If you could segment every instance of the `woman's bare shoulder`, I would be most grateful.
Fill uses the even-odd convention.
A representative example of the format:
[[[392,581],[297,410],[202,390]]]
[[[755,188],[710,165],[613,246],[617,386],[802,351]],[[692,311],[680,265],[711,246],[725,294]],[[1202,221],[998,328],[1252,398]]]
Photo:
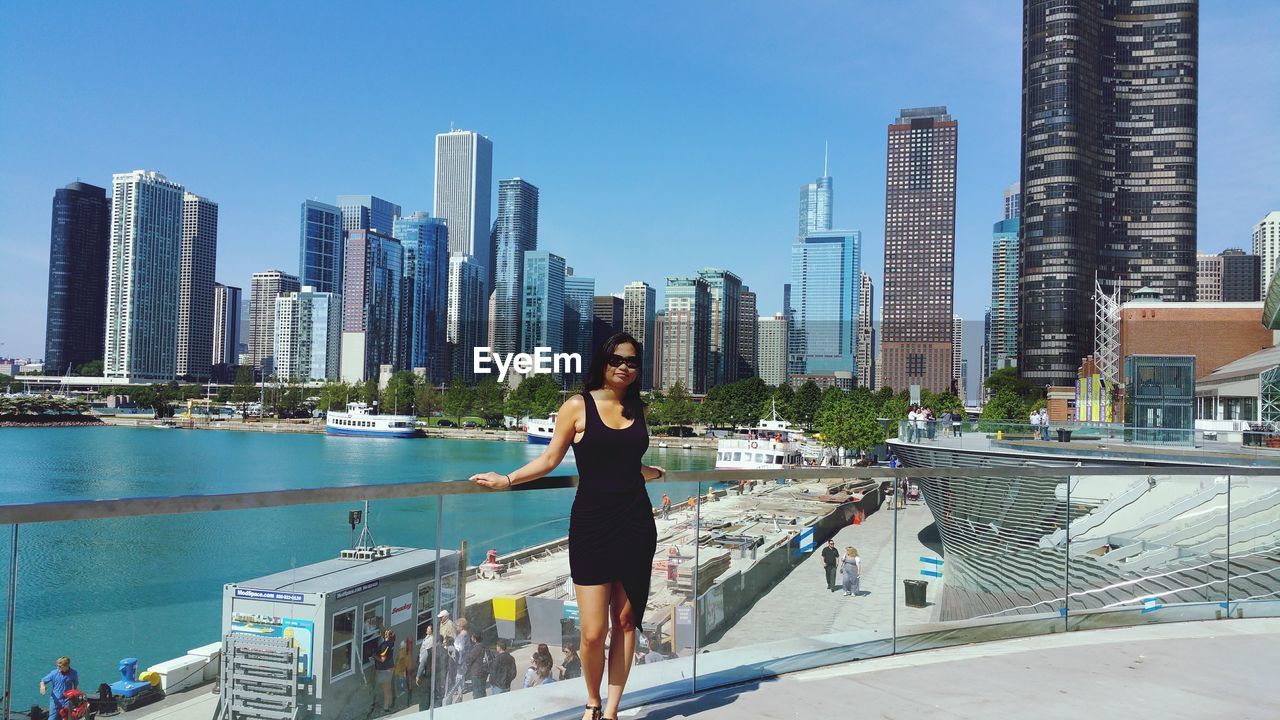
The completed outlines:
[[[575,393],[567,398],[563,403],[559,411],[560,414],[567,414],[571,415],[578,414],[582,414],[585,409],[585,401],[581,394]]]

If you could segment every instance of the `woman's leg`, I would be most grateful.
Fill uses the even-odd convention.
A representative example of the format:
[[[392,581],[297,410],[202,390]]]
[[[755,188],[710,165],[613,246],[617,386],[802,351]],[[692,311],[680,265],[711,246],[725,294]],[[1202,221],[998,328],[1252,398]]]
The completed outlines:
[[[603,677],[605,661],[604,653],[605,637],[608,630],[610,590],[611,586],[606,584],[586,586],[575,585],[579,613],[580,635],[579,656],[581,660],[584,679],[587,691],[587,705],[601,707],[600,687]]]
[[[617,716],[619,703],[633,662],[636,643],[636,629],[631,604],[621,584],[616,581],[612,584],[610,610],[611,621],[609,663],[609,693],[603,715],[612,718]]]

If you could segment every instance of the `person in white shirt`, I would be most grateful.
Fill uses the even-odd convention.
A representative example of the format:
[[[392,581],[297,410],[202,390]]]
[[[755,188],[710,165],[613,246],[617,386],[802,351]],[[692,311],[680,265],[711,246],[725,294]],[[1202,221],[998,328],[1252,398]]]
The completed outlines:
[[[915,435],[916,425],[918,417],[917,412],[914,407],[909,410],[907,417],[907,424],[906,428],[907,432],[907,442],[915,442]]]
[[[1040,416],[1037,411],[1033,411],[1029,417],[1029,423],[1031,427],[1032,434],[1034,439],[1039,439],[1041,435],[1040,426]]]

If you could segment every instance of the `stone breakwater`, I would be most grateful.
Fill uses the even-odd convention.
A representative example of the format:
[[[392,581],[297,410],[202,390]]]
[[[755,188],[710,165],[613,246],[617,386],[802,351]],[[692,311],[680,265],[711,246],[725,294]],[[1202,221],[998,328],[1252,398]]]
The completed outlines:
[[[37,416],[0,416],[0,428],[33,427],[75,427],[104,424],[99,418],[91,416]]]

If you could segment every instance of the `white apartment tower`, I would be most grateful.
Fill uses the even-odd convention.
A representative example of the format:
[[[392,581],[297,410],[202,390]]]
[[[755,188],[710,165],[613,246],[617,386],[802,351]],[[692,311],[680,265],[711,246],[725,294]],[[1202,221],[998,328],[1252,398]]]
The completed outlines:
[[[787,363],[788,337],[787,321],[785,313],[777,313],[772,317],[760,316],[757,321],[757,360],[759,377],[769,386],[779,386],[787,382]]]
[[[298,277],[279,270],[270,270],[253,274],[252,278],[250,306],[248,350],[246,364],[261,372],[263,377],[269,377],[275,374],[273,355],[275,343],[275,299],[283,293],[300,291],[300,285]]]
[[[436,135],[434,216],[445,220],[448,227],[448,247],[450,255],[470,255],[485,271],[486,284],[493,270],[491,238],[492,154],[492,143],[490,139],[473,131],[452,130]]]
[[[1262,298],[1266,297],[1269,286],[1277,266],[1277,257],[1280,253],[1280,211],[1271,211],[1254,226],[1252,232],[1253,254],[1260,256],[1261,264],[1260,290]]]
[[[183,195],[183,218],[178,306],[177,362],[176,375],[202,381],[210,377],[214,338],[214,314],[213,310],[217,244],[218,204],[195,194],[188,192]]]
[[[275,298],[273,361],[276,376],[281,379],[299,382],[321,382],[338,379],[341,333],[341,309],[338,296],[332,293],[317,292],[310,285],[296,292],[286,292]]]
[[[104,373],[107,378],[127,382],[167,382],[176,378],[177,371],[178,305],[183,232],[183,187],[152,170],[113,174],[112,207],[107,289]]]

